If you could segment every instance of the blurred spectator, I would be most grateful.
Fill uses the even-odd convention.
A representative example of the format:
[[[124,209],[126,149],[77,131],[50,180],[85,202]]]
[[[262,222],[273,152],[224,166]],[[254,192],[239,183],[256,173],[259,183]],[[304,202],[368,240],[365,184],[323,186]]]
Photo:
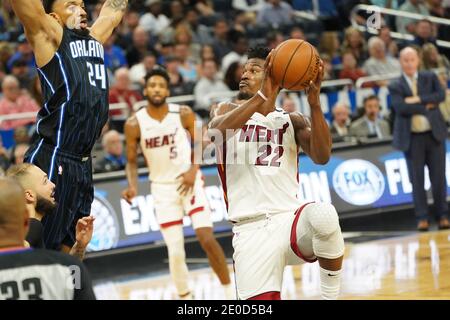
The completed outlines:
[[[189,26],[192,33],[192,42],[195,43],[203,45],[212,43],[212,38],[209,29],[204,25],[199,23],[199,19],[198,12],[193,8],[191,8],[187,10],[186,15],[186,20]]]
[[[349,133],[349,129],[351,121],[349,116],[350,110],[348,106],[344,103],[339,102],[334,105],[332,109],[333,119],[330,129],[330,134],[331,132],[333,142],[343,141]]]
[[[109,172],[121,170],[125,169],[126,164],[126,160],[123,154],[123,144],[122,139],[119,133],[115,129],[107,132],[103,135],[102,142],[103,150],[105,154],[101,160],[97,161],[94,167],[94,172],[97,173]]]
[[[133,84],[138,85],[138,87],[143,87],[144,85],[144,78],[147,72],[148,72],[153,69],[153,68],[156,64],[156,57],[152,52],[145,54],[141,62],[131,67],[129,74],[130,79]]]
[[[294,11],[291,6],[291,5],[286,2],[279,0],[266,0],[266,3],[258,13],[257,17],[257,21],[258,25],[271,27],[277,29],[281,26],[289,25],[292,24],[292,20],[294,15]]]
[[[364,69],[367,74],[371,76],[376,75],[382,75],[392,73],[400,73],[401,69],[398,60],[389,56],[386,56],[385,43],[377,36],[370,38],[368,46],[369,47],[370,57],[364,65]]]
[[[354,136],[358,138],[376,138],[374,137],[381,139],[390,137],[390,130],[389,123],[385,120],[380,117],[380,111],[381,109],[379,99],[376,95],[370,95],[364,99],[363,103],[364,109],[364,116],[354,121],[350,126],[349,131],[349,135]]]
[[[192,94],[194,84],[185,82],[183,77],[179,71],[180,61],[178,57],[173,55],[166,58],[166,65],[165,63],[167,73],[169,74],[170,82],[169,86],[171,95],[174,96]]]
[[[21,89],[30,90],[34,76],[36,75],[36,73],[31,71],[30,68],[26,62],[26,61],[20,59],[14,61],[11,68],[11,75],[13,75],[19,81]],[[32,69],[35,70],[35,68]]]
[[[196,64],[195,65],[194,60],[190,54],[189,48],[186,44],[182,43],[177,43],[175,46],[175,54],[179,59],[180,64],[178,70],[183,77],[185,82],[196,82],[199,76]]]
[[[337,9],[333,0],[317,0],[313,1],[309,0],[293,0],[292,3],[294,10],[307,11],[312,12],[318,19],[322,20],[328,31],[329,30],[340,30],[342,27]]]
[[[443,55],[439,54],[439,53],[435,45],[431,43],[427,43],[422,47],[421,56],[421,64],[420,69],[423,70],[444,69],[444,72],[438,72],[438,76],[444,88],[447,88],[447,73],[450,68],[450,63],[448,59]]]
[[[22,27],[19,21],[11,7],[10,0],[2,0],[0,3],[1,7],[0,8],[0,36],[2,41],[11,41],[15,39],[22,31]]]
[[[189,26],[185,23],[180,23],[175,29],[174,37],[175,47],[175,53],[178,44],[182,44],[187,46],[188,52],[188,59],[195,64],[200,64],[201,62],[200,57],[201,45],[192,41],[192,32]]]
[[[218,64],[218,60],[216,57],[212,46],[207,44],[205,45],[203,45],[200,52],[200,57],[201,61],[212,59],[216,61]]]
[[[116,33],[113,33],[104,44],[104,62],[106,67],[112,72],[121,67],[127,66],[127,61],[123,49],[118,46],[114,44],[117,38]]]
[[[229,90],[225,83],[217,78],[217,65],[215,61],[211,59],[209,60],[204,60],[202,63],[202,73],[203,75],[197,83],[194,88],[195,102],[195,111],[200,117],[204,119],[208,119],[209,117],[211,102],[211,100],[208,96],[209,94],[214,93],[221,92]]]
[[[407,12],[420,14],[425,15],[429,15],[429,12],[426,6],[424,5],[422,0],[406,0],[399,8],[399,10]],[[409,33],[413,34],[415,27],[416,19],[407,18],[398,16],[396,19],[396,26],[397,32],[404,34]]]
[[[343,63],[342,64],[342,69],[339,74],[339,79],[350,79],[354,82],[356,82],[360,77],[364,77],[366,75],[364,71],[360,68],[357,67],[356,59],[351,51],[350,51],[343,53],[342,59]]]
[[[232,31],[230,35],[230,39],[232,46],[233,50],[223,57],[222,62],[222,66],[221,71],[225,74],[229,66],[234,62],[238,62],[243,63],[247,60],[248,40],[245,34],[237,31]]]
[[[396,57],[398,56],[398,47],[397,42],[393,40],[390,34],[391,30],[388,26],[383,26],[379,29],[379,33],[378,35],[381,40],[385,43],[386,53],[387,56]]]
[[[415,26],[414,40],[413,40],[411,44],[414,45],[421,47],[423,45],[427,43],[432,43],[436,46],[436,40],[434,36],[433,23],[428,20],[425,19],[418,21]]]
[[[239,90],[239,85],[243,71],[243,65],[239,62],[233,62],[229,67],[226,72],[224,76],[224,81],[227,86],[231,91],[235,91]]]
[[[21,126],[14,129],[14,140],[16,144],[29,144],[30,142],[30,137],[28,128],[24,126]]]
[[[184,18],[184,14],[183,3],[180,1],[176,1],[178,0],[174,1],[171,1],[170,6],[170,16],[172,21],[183,20]]]
[[[256,12],[260,11],[263,7],[265,3],[265,0],[233,0],[232,3],[232,7],[236,10],[245,11]]]
[[[167,57],[174,54],[174,52],[175,44],[171,41],[167,40],[165,41],[161,41],[159,50],[158,50],[160,54],[157,60],[157,64],[161,65],[165,65],[165,61],[166,57]]]
[[[199,11],[202,17],[207,17],[214,16],[215,12],[214,11],[214,6],[212,1],[208,0],[189,0],[191,6],[194,5],[197,11],[198,10]]]
[[[282,98],[281,105],[282,109],[286,112],[291,113],[296,111],[297,109],[297,107],[294,100],[290,97],[286,95],[286,96]]]
[[[143,99],[140,93],[130,88],[131,80],[130,82],[129,70],[126,68],[120,68],[115,71],[115,84],[110,88],[109,95],[109,104],[118,103],[126,103],[128,106],[128,110],[114,110],[110,111],[110,116],[115,116],[120,115],[128,117],[132,113],[133,109],[133,105],[137,102]]]
[[[228,39],[228,33],[229,29],[227,20],[223,18],[218,18],[214,25],[214,39],[212,45],[214,49],[215,54],[218,60],[221,61],[223,57],[231,51],[231,46]]]
[[[140,16],[138,12],[133,10],[128,10],[125,14],[122,22],[116,30],[117,36],[116,44],[122,48],[126,50],[132,42],[134,29],[139,25]]]
[[[2,83],[2,88],[3,96],[0,100],[0,116],[4,115],[21,113],[26,112],[36,112],[40,109],[38,105],[28,96],[22,92],[21,92],[19,83],[17,79],[13,76],[6,76]],[[12,120],[1,121],[0,125],[0,129],[7,130],[32,123],[35,123],[35,118],[30,119]]]
[[[29,144],[21,143],[19,144],[17,144],[12,150],[12,151],[11,163],[14,165],[22,164],[24,162],[24,158],[25,154],[29,147]]]
[[[9,71],[7,67],[7,63],[12,56],[13,54],[13,50],[11,44],[7,42],[0,42],[0,80],[1,82],[8,71]]]
[[[331,57],[327,54],[323,53],[325,54],[321,54],[321,58],[323,62],[324,66],[324,73],[323,80],[334,80],[335,78],[334,73],[333,66],[331,62]],[[335,91],[334,88],[333,91]]]
[[[133,41],[131,46],[126,54],[126,58],[130,67],[142,61],[143,57],[150,53],[152,53],[156,56],[155,50],[153,48],[150,42],[150,37],[149,33],[145,31],[146,30],[139,26],[134,29],[133,34]]]
[[[328,54],[328,55],[331,59],[332,66],[333,65],[338,65],[342,63],[341,57],[339,53],[340,47],[340,43],[339,38],[337,32],[329,31],[325,32],[323,32],[321,37],[320,39],[319,48],[319,52]]]
[[[0,167],[0,177],[4,177],[5,175],[5,170]]]
[[[11,70],[13,65],[15,61],[20,60],[21,60],[25,61],[30,68],[31,70],[35,70],[35,61],[34,56],[31,45],[28,42],[24,34],[20,35],[17,41],[18,43],[16,53],[8,60],[7,65],[8,70]]]
[[[357,61],[357,66],[362,66],[365,61],[367,60],[368,56],[365,40],[361,32],[357,29],[353,27],[348,27],[345,31],[344,41],[343,42],[341,52],[351,51],[353,53]]]
[[[3,147],[2,138],[0,135],[0,170],[6,171],[9,167],[10,165],[10,161],[7,150]],[[1,172],[0,172],[0,176],[1,176]]]
[[[446,141],[448,134],[446,124],[438,105],[445,100],[445,93],[436,75],[428,71],[418,71],[420,60],[418,53],[412,47],[407,47],[400,52],[400,61],[403,73],[400,77],[390,84],[389,89],[391,96],[391,102],[395,112],[393,136],[393,146],[397,149],[404,152],[410,179],[412,183],[414,208],[416,216],[418,230],[425,231],[429,229],[429,212],[426,192],[424,188],[424,168],[426,164],[428,169],[434,203],[434,215],[439,221],[439,228],[449,229],[447,197],[447,188],[445,170],[446,166]]]
[[[294,26],[290,31],[290,39],[294,39],[307,40],[303,30],[299,27],[298,26]]]
[[[266,46],[270,49],[274,49],[285,40],[282,32],[275,30],[269,32],[266,37]]]
[[[33,99],[39,107],[42,107],[44,105],[44,101],[42,93],[42,87],[41,89],[40,79],[38,75],[37,75],[33,78],[30,89],[30,94]]]
[[[430,15],[437,17],[446,19],[450,19],[450,8],[445,8],[444,4],[442,0],[428,0],[428,4]],[[435,26],[438,28],[437,34],[437,38],[441,40],[450,41],[450,26],[448,25],[439,24]],[[447,57],[450,57],[450,48],[440,48],[440,52],[447,55]]]
[[[141,17],[139,21],[139,25],[146,31],[151,33],[156,36],[158,35],[166,28],[170,25],[170,21],[162,12],[162,5],[160,0],[146,0],[145,4],[147,8],[147,12]]]

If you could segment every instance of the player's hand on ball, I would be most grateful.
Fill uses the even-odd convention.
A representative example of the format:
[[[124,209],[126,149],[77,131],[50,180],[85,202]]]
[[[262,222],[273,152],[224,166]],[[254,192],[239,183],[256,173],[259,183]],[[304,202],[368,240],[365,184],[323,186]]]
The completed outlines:
[[[306,90],[306,92],[308,96],[308,101],[309,105],[313,107],[318,106],[320,107],[320,95],[321,83],[323,79],[324,75],[324,65],[322,60],[320,60],[320,62],[319,71],[315,80],[314,81],[310,81],[310,85],[309,86]]]
[[[136,197],[137,193],[137,190],[133,187],[129,187],[122,192],[122,197],[131,205],[133,198]]]
[[[77,221],[76,230],[76,241],[79,246],[83,248],[86,248],[92,238],[94,226],[93,224],[95,220],[96,219],[92,216],[87,216],[89,217],[84,217],[80,219]]]
[[[178,176],[177,179],[181,179],[181,183],[177,190],[182,196],[186,195],[192,191],[195,183],[196,178],[197,170],[195,167],[191,167],[188,171]]]
[[[280,86],[274,79],[271,75],[273,60],[273,49],[266,59],[264,69],[265,70],[263,82],[260,90],[268,99],[266,103],[264,103],[265,107],[269,107],[270,108],[275,109],[275,101],[277,97],[280,90]]]

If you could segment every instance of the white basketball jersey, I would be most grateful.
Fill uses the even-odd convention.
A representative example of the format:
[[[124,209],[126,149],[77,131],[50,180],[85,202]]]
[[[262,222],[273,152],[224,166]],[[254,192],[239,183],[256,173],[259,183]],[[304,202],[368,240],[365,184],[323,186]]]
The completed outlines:
[[[186,132],[182,124],[180,116],[180,105],[169,104],[169,111],[165,118],[160,122],[151,117],[145,108],[140,109],[136,114],[140,129],[141,138],[140,143],[142,151],[147,163],[150,172],[149,179],[155,183],[173,183],[177,182],[177,176],[187,171],[191,165],[191,145]]]
[[[293,125],[288,114],[281,109],[277,109],[266,116],[256,112],[235,135],[227,141],[225,147],[219,150],[218,163],[225,163],[218,165],[219,173],[224,191],[228,209],[228,213],[230,221],[240,221],[260,215],[271,214],[291,211],[294,212],[299,206],[297,194],[299,188],[298,179],[298,154]]]

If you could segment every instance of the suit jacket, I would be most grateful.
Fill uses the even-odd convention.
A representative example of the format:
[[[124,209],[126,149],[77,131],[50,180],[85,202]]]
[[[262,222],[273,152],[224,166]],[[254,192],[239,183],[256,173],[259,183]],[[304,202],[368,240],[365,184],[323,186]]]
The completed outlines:
[[[369,126],[366,120],[366,117],[363,117],[358,119],[350,126],[350,130],[349,133],[351,136],[362,137],[369,137],[371,134]],[[382,136],[381,138],[386,138],[390,136],[390,129],[389,125],[387,121],[382,119],[379,119],[377,123],[379,128],[379,130]]]
[[[407,81],[403,75],[390,83],[389,88],[392,108],[395,113],[393,133],[393,146],[398,149],[403,151],[407,151],[410,145],[411,129],[411,117],[416,114],[424,114],[430,123],[433,136],[437,141],[442,141],[446,139],[447,135],[447,129],[445,121],[438,106],[441,102],[445,100],[445,92],[440,83],[437,77],[433,72],[427,71],[419,71],[417,84],[418,88],[418,94],[421,100],[421,104],[406,104],[404,101],[406,97],[412,96],[412,92]],[[427,111],[425,104],[432,103],[436,105],[436,107]]]

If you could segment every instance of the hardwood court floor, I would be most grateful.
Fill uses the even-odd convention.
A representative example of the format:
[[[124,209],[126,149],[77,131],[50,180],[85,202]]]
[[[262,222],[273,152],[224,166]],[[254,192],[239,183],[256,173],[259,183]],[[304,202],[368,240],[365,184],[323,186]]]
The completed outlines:
[[[340,299],[450,299],[450,231],[437,231],[354,244],[346,242],[346,252],[345,256]],[[133,278],[115,279],[97,284],[95,289],[98,299],[178,299],[168,273],[161,275],[140,275]],[[287,299],[320,299],[320,294],[318,265],[315,263],[292,267],[287,267],[285,271],[282,298]],[[197,299],[225,299],[220,284],[210,268],[205,268],[190,272],[190,285]]]

